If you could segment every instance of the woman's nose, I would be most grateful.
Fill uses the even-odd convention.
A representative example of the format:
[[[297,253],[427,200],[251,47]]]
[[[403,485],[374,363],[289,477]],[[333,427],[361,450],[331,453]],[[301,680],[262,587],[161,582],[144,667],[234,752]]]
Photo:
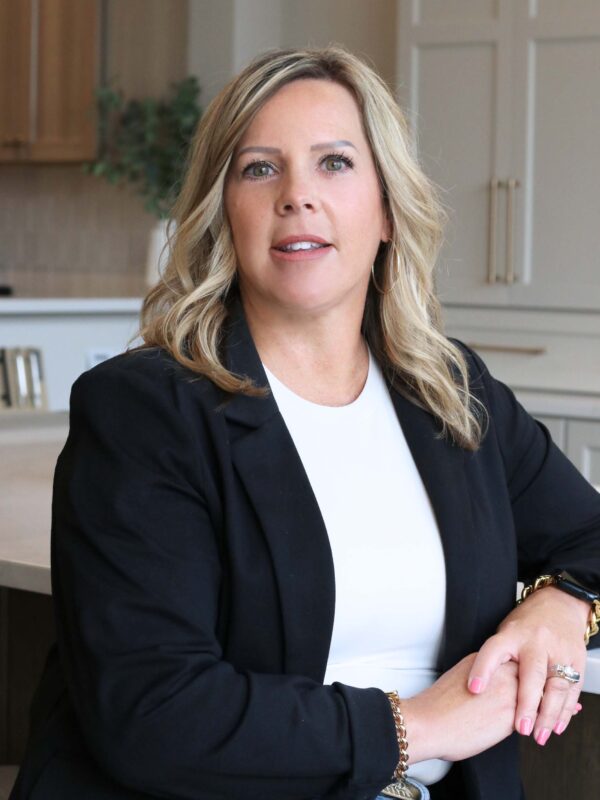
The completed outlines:
[[[280,184],[280,191],[277,200],[277,211],[284,214],[292,211],[296,212],[302,209],[315,210],[319,207],[319,201],[317,188],[309,177],[301,174],[291,172],[284,176]]]

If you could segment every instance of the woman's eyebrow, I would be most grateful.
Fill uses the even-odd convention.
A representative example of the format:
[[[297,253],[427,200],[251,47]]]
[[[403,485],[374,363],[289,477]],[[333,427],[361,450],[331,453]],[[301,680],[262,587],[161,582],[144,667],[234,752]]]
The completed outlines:
[[[324,142],[311,145],[310,150],[318,150],[348,146],[357,149],[350,140],[335,140],[337,141]],[[281,150],[279,148],[264,146],[248,146],[241,149],[238,153],[239,156],[247,152],[256,152],[272,154],[281,154]]]

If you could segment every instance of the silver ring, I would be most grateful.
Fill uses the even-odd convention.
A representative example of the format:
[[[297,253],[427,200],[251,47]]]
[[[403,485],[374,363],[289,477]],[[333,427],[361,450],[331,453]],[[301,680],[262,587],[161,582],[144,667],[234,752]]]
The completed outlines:
[[[554,664],[549,667],[548,673],[548,677],[557,677],[562,678],[573,684],[580,682],[581,677],[580,673],[570,666],[561,664]]]

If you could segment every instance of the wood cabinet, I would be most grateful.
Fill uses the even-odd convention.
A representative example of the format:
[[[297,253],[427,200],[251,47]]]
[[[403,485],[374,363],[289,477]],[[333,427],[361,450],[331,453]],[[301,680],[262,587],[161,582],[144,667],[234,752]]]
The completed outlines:
[[[538,0],[534,3],[523,0],[398,0],[398,74],[399,100],[408,113],[416,137],[418,154],[427,173],[442,188],[442,200],[450,215],[445,245],[439,261],[438,290],[444,303],[460,305],[600,311],[600,150],[600,4],[595,0]]]
[[[96,153],[96,104],[94,91],[98,75],[98,54],[99,8],[98,0],[0,0],[0,162],[72,162],[92,160]]]

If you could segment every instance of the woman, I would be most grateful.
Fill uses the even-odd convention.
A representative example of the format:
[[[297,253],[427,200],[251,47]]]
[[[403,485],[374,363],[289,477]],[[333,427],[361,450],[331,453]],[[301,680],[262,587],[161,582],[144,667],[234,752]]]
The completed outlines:
[[[35,700],[32,742],[12,798],[255,798],[265,800],[374,798],[398,777],[401,797],[522,798],[517,761],[517,731],[544,744],[551,731],[562,732],[577,709],[577,676],[551,675],[553,664],[583,672],[590,602],[563,591],[554,578],[513,609],[516,580],[565,569],[591,590],[600,580],[600,498],[502,384],[492,378],[475,352],[443,335],[432,280],[442,214],[433,189],[411,154],[405,121],[387,88],[369,67],[339,47],[273,52],[259,57],[219,94],[200,123],[175,215],[179,227],[164,278],[145,298],[141,331],[145,344],[82,375],[72,388],[70,436],[57,464],[53,510],[53,587],[59,636]]]

